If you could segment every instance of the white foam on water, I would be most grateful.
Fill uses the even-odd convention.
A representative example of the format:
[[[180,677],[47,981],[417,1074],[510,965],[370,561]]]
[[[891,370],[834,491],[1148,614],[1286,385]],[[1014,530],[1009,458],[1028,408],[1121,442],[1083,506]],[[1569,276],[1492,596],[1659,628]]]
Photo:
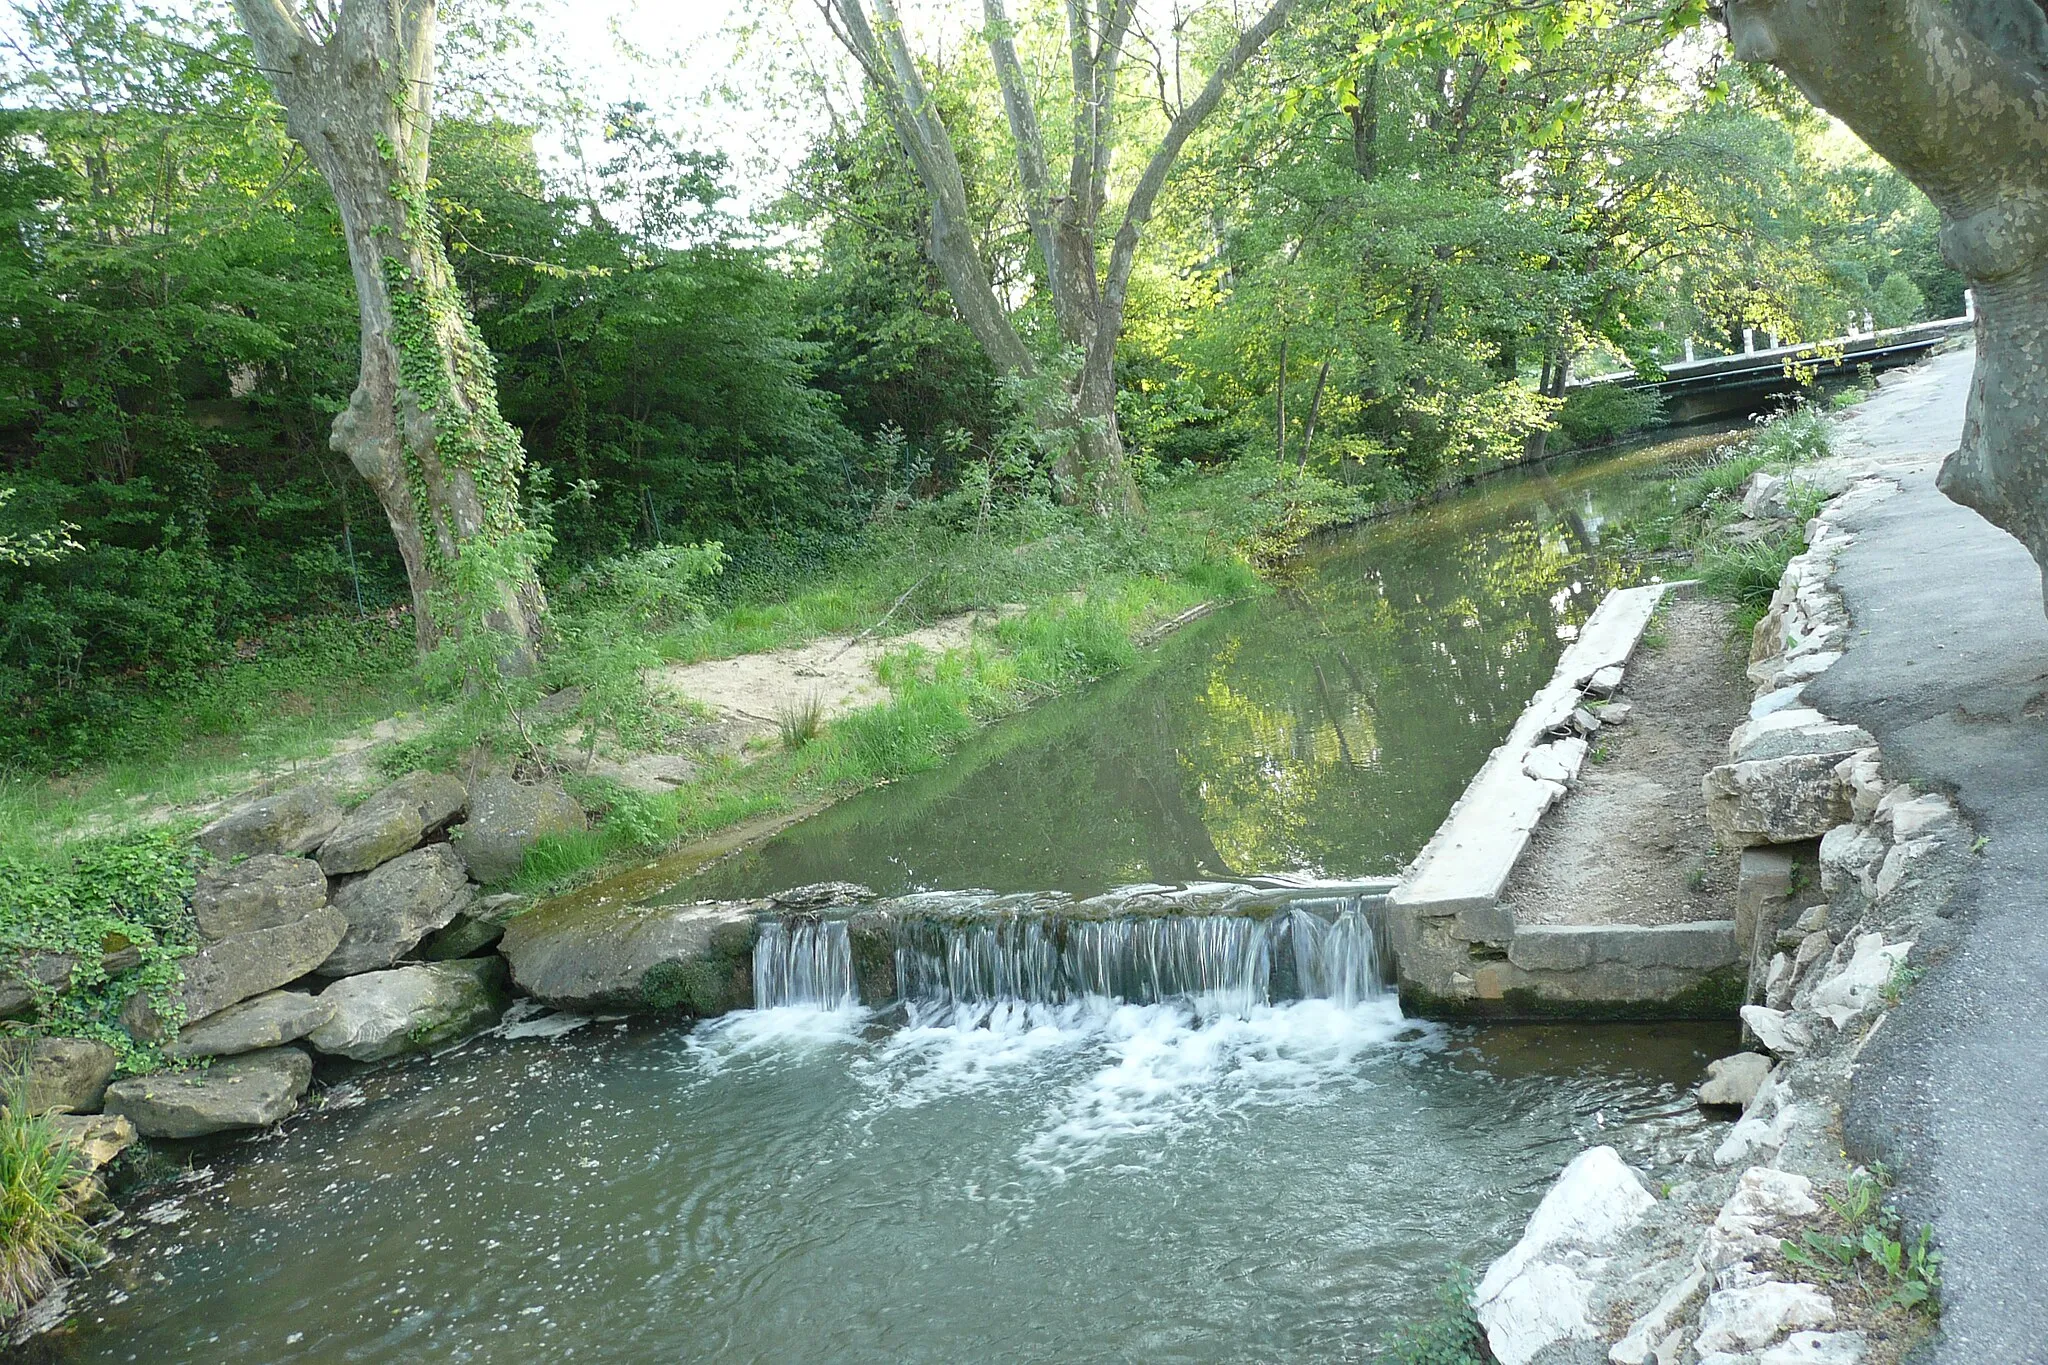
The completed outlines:
[[[1305,1000],[1257,1007],[1245,1015],[1203,1012],[1186,1004],[1117,1007],[1107,1018],[1099,1040],[1103,1063],[1047,1106],[1047,1123],[1018,1150],[1022,1164],[1056,1177],[1104,1160],[1144,1165],[1159,1160],[1181,1131],[1218,1113],[1262,1107],[1288,1107],[1324,1102],[1340,1085],[1357,1082],[1358,1058],[1417,1031],[1390,1001],[1345,1006],[1327,1000]]]
[[[733,1066],[803,1060],[819,1050],[842,1047],[859,1042],[872,1013],[854,1004],[828,1009],[797,1005],[763,1009],[736,1011],[698,1024],[685,1040],[686,1049],[707,1075],[716,1075]]]

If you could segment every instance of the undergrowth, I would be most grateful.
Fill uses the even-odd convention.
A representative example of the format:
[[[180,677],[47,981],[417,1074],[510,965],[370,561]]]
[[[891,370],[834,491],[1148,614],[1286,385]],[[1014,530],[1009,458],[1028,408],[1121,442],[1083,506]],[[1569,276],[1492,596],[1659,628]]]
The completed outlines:
[[[1745,636],[1766,613],[1789,560],[1806,549],[1803,527],[1824,501],[1818,489],[1806,485],[1793,488],[1784,527],[1753,539],[1734,539],[1727,533],[1741,518],[1742,494],[1756,472],[1784,473],[1830,453],[1833,427],[1818,408],[1803,404],[1774,414],[1723,457],[1674,481],[1663,504],[1637,520],[1626,531],[1635,552],[1647,554],[1681,554],[1689,557],[1704,590],[1735,605],[1734,629]]]
[[[69,988],[61,993],[30,970],[18,974],[36,993],[36,1030],[50,1035],[92,1038],[115,1048],[125,1071],[149,1071],[162,1061],[154,1049],[138,1044],[119,1023],[120,1008],[137,991],[144,992],[172,1032],[183,1017],[177,994],[181,960],[197,947],[197,927],[188,904],[198,856],[186,827],[159,827],[79,841],[38,857],[23,851],[0,852],[0,949],[10,966],[40,954],[69,959]],[[112,975],[105,968],[110,957],[118,968]],[[134,966],[119,967],[124,958],[136,959]]]
[[[1841,1195],[1825,1192],[1822,1197],[1833,1219],[1831,1228],[1803,1230],[1797,1240],[1782,1240],[1779,1250],[1788,1262],[1825,1284],[1851,1282],[1864,1292],[1876,1314],[1894,1310],[1938,1319],[1941,1255],[1931,1247],[1932,1231],[1926,1224],[1909,1233],[1889,1201],[1887,1183],[1882,1167],[1869,1172],[1852,1172]]]
[[[79,1163],[74,1148],[60,1137],[45,1117],[28,1112],[25,1080],[17,1076],[7,1085],[5,1113],[0,1113],[0,1321],[12,1316],[37,1299],[67,1267],[89,1263],[99,1254],[70,1191]]]
[[[1438,1309],[1428,1318],[1403,1328],[1388,1345],[1383,1355],[1401,1365],[1487,1365],[1491,1361],[1483,1331],[1470,1304],[1476,1281],[1470,1269],[1461,1269],[1437,1290]]]

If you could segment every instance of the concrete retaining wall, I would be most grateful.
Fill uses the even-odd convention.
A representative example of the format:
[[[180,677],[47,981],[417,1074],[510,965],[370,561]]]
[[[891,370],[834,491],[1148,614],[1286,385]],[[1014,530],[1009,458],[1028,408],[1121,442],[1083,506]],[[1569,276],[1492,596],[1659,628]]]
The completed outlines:
[[[1586,755],[1584,706],[1590,697],[1611,694],[1664,595],[1691,584],[1655,584],[1609,593],[1499,747],[1494,750],[1388,900],[1387,929],[1404,1003],[1417,1012],[1502,1016],[1724,1017],[1740,1002],[1745,974],[1733,920],[1663,926],[1517,926],[1501,901],[1515,867],[1543,816],[1565,793]]]

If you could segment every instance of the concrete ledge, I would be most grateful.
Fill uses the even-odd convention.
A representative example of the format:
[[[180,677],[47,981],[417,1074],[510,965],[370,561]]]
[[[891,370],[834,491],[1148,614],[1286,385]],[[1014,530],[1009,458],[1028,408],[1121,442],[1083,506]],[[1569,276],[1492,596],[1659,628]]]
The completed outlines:
[[[1565,793],[1561,783],[1524,772],[1530,754],[1584,702],[1583,688],[1596,674],[1625,665],[1656,608],[1668,591],[1688,584],[1673,583],[1616,590],[1605,597],[1560,660],[1550,682],[1536,694],[1501,745],[1493,751],[1387,902],[1396,911],[1419,917],[1458,917],[1461,931],[1473,940],[1503,945],[1513,928],[1494,910],[1514,868],[1543,814]]]
[[[1708,971],[1735,963],[1739,958],[1734,921],[1718,920],[1659,926],[1517,926],[1508,949],[1509,961],[1525,970],[1579,970],[1602,962],[1637,968],[1671,967]]]

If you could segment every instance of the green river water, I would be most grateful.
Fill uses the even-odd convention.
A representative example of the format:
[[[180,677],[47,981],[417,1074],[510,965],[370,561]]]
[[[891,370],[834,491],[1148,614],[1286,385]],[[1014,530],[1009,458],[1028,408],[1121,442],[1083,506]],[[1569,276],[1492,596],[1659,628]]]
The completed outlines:
[[[189,1173],[133,1205],[112,1263],[69,1287],[70,1324],[24,1347],[26,1357],[68,1362],[1315,1361],[1369,1359],[1399,1325],[1430,1311],[1445,1276],[1505,1248],[1556,1171],[1585,1144],[1604,1140],[1656,1173],[1701,1125],[1687,1090],[1733,1029],[1680,1026],[1470,1028],[1406,1020],[1385,994],[1359,997],[1262,1001],[1076,998],[754,1010],[694,1028],[652,1021],[529,1019],[426,1064],[334,1072],[325,1103],[271,1135],[194,1147]],[[1117,885],[1299,872],[1334,877],[1389,873],[1413,856],[1607,588],[1633,579],[1601,532],[1701,443],[1682,441],[1489,481],[1461,498],[1325,538],[1293,568],[1279,595],[1219,611],[1171,638],[1132,672],[983,733],[947,768],[864,795],[693,876],[665,896],[748,895],[827,878],[864,882],[883,894],[970,888],[1096,893]]]

